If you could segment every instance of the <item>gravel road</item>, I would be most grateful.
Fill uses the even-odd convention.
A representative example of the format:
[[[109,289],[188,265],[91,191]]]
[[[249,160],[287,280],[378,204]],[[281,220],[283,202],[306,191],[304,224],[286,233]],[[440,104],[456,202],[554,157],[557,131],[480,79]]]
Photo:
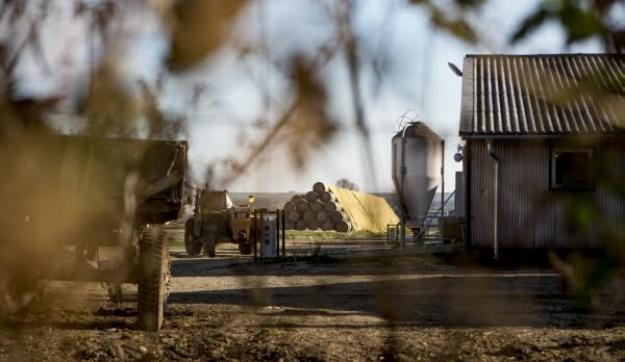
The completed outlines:
[[[570,294],[561,276],[546,268],[463,267],[420,253],[373,258],[335,258],[293,259],[287,262],[253,264],[250,257],[240,257],[232,246],[223,245],[215,259],[189,258],[178,248],[172,250],[172,282],[164,329],[159,333],[144,333],[134,329],[134,288],[125,286],[126,300],[120,305],[111,304],[99,284],[49,283],[46,305],[36,305],[27,313],[13,318],[0,327],[0,360],[92,360],[96,361],[119,360],[376,360],[471,360],[488,361],[511,360],[593,360],[598,361],[625,360],[624,291],[616,281],[588,304]]]

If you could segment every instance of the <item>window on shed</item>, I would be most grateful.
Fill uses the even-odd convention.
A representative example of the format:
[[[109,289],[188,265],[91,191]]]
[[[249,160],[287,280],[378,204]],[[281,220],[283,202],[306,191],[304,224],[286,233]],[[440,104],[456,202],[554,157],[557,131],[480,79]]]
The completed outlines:
[[[551,189],[574,190],[586,190],[593,189],[595,185],[595,181],[592,168],[593,154],[593,149],[589,148],[553,148],[551,154]]]

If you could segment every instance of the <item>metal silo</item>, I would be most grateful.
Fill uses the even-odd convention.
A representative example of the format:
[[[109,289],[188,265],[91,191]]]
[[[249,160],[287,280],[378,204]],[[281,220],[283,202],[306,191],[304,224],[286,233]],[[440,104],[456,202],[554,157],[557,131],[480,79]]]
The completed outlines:
[[[392,176],[396,191],[400,202],[402,242],[405,238],[404,230],[407,226],[412,229],[415,235],[419,235],[437,189],[441,185],[442,177],[443,142],[441,138],[422,122],[411,122],[404,126],[392,139]]]

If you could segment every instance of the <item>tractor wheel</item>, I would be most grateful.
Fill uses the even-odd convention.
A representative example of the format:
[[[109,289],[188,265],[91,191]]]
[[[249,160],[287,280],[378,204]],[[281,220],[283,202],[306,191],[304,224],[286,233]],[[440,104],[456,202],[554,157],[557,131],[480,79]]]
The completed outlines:
[[[202,243],[198,241],[199,240],[195,237],[194,230],[194,219],[189,219],[185,225],[185,232],[184,236],[185,248],[186,251],[189,256],[196,256],[200,254],[202,250]]]
[[[18,276],[14,275],[10,272],[0,274],[7,279],[0,279],[0,297],[3,301],[0,305],[0,325],[3,321],[3,318],[14,314],[18,314],[28,310],[35,302],[45,300],[45,283],[38,279],[30,275],[23,274],[18,271]],[[5,272],[0,266],[0,272]]]
[[[215,236],[213,235],[204,235],[203,238],[203,246],[204,254],[212,258],[216,256],[216,243]]]
[[[251,243],[244,241],[240,241],[238,244],[238,246],[239,250],[242,255],[250,255],[252,251],[252,247]]]
[[[140,328],[146,331],[157,331],[161,328],[164,317],[164,307],[167,297],[167,286],[169,275],[169,251],[164,232],[160,226],[148,225],[145,229],[143,236],[140,242],[139,267],[139,276],[137,305],[138,324]]]
[[[123,302],[123,292],[121,284],[117,283],[106,283],[105,285],[107,292],[110,301],[118,306]]]

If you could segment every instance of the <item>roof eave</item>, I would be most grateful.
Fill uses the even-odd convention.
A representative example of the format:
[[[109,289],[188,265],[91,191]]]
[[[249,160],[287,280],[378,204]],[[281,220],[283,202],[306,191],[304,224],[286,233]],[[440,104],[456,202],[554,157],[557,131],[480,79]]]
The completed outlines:
[[[582,138],[591,137],[595,138],[599,137],[604,138],[608,137],[612,138],[617,137],[625,137],[625,132],[619,133],[598,133],[576,134],[484,134],[462,133],[462,131],[459,135],[461,139],[468,140],[490,139],[494,140],[501,139],[517,139],[521,140],[528,139],[543,139]]]

